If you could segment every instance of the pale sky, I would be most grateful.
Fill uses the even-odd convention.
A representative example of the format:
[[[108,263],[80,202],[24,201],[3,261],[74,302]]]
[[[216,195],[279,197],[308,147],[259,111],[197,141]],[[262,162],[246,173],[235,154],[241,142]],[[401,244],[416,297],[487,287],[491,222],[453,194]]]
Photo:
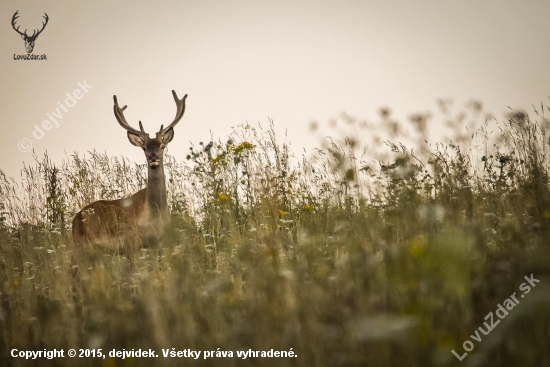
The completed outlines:
[[[209,141],[210,131],[224,139],[234,126],[247,122],[266,125],[272,117],[279,133],[286,131],[295,150],[317,146],[317,140],[308,133],[311,121],[327,122],[344,111],[359,118],[374,119],[380,106],[390,106],[401,118],[418,111],[435,110],[435,99],[452,97],[459,106],[473,98],[482,101],[486,109],[499,117],[509,107],[531,110],[531,104],[549,103],[550,87],[550,0],[479,0],[249,1],[24,1],[3,0],[0,4],[0,111],[3,130],[0,136],[0,169],[10,176],[18,176],[23,162],[32,163],[32,154],[19,149],[18,144],[22,138],[28,139],[40,157],[46,150],[55,161],[74,151],[83,153],[92,149],[129,157],[132,162],[144,163],[143,153],[128,142],[125,133],[113,117],[113,94],[117,95],[121,105],[127,104],[126,118],[135,128],[141,119],[146,131],[152,133],[173,120],[176,109],[170,90],[175,89],[179,95],[188,94],[186,114],[175,130],[175,137],[169,148],[170,154],[184,158],[190,142]],[[11,26],[12,15],[19,9],[19,30],[40,28],[46,11],[50,21],[37,39],[33,55],[47,54],[47,61],[14,60],[14,55],[26,55],[24,42]],[[60,120],[38,140],[33,135],[33,130],[51,115],[84,80],[91,87]]]

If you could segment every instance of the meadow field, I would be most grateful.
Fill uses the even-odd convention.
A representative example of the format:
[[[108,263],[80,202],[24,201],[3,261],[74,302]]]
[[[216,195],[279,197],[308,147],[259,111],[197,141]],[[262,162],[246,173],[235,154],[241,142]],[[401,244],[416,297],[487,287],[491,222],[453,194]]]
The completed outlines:
[[[475,107],[465,115],[442,115],[441,120],[455,133],[453,139],[439,143],[427,142],[428,116],[411,116],[412,147],[387,139],[372,143],[359,137],[374,135],[371,125],[345,115],[331,138],[321,140],[315,153],[296,156],[284,137],[275,136],[273,126],[242,125],[229,138],[209,137],[190,146],[187,157],[165,156],[165,167],[172,220],[161,247],[143,248],[130,256],[95,248],[74,248],[70,228],[73,215],[92,200],[121,198],[133,194],[148,183],[145,164],[99,152],[75,153],[57,163],[42,155],[23,169],[20,177],[10,178],[0,172],[0,366],[402,366],[550,366],[550,127],[548,107],[542,105],[529,112],[511,112],[508,119],[484,122],[466,132],[463,125],[478,112]],[[106,356],[26,360],[12,355],[12,351],[69,349],[101,351]],[[110,358],[109,351],[155,350],[159,358]],[[403,128],[384,108],[379,123],[389,132]],[[201,351],[199,358],[163,356],[163,351]],[[270,350],[286,352],[284,357],[260,356]]]

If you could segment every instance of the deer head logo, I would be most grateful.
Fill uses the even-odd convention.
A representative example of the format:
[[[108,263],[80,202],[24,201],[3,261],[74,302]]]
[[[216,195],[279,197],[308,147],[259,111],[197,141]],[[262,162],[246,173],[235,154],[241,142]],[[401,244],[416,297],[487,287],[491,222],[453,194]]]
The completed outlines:
[[[12,26],[17,33],[19,33],[25,42],[25,45],[27,53],[32,53],[36,39],[41,32],[43,31],[47,24],[49,19],[48,15],[45,12],[45,22],[43,22],[42,29],[39,30],[35,29],[30,37],[27,33],[27,30],[24,32],[19,31],[19,25],[16,29],[16,20],[19,16],[17,10],[12,18]]]

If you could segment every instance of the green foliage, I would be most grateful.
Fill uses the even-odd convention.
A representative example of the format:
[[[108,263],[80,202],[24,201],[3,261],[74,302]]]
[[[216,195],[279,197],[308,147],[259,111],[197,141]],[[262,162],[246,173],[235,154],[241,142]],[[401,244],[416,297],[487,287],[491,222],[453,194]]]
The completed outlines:
[[[164,163],[172,224],[160,248],[144,248],[129,257],[104,251],[74,248],[69,235],[73,213],[94,200],[125,197],[146,186],[146,167],[93,151],[86,157],[75,154],[55,166],[46,156],[33,167],[25,167],[21,183],[0,175],[0,366],[17,364],[7,353],[13,348],[32,350],[60,348],[146,349],[243,350],[293,350],[299,357],[290,359],[240,359],[176,360],[159,358],[153,365],[298,366],[451,366],[460,364],[450,350],[463,352],[462,344],[485,321],[484,317],[517,290],[525,275],[533,273],[541,282],[509,316],[461,364],[503,366],[550,365],[549,341],[550,265],[550,207],[548,137],[549,123],[541,109],[533,122],[526,113],[513,113],[496,136],[490,136],[488,124],[455,140],[432,148],[418,143],[418,154],[401,143],[384,142],[390,151],[378,161],[365,161],[376,156],[369,145],[350,138],[325,140],[314,157],[293,157],[287,143],[277,143],[272,124],[268,130],[244,124],[224,142],[217,140],[191,147],[184,161],[168,155]],[[78,363],[104,366],[151,365],[150,360],[85,360]],[[418,114],[410,117],[423,142],[426,137],[429,114]],[[381,110],[382,123],[395,135],[402,129],[388,109]],[[373,131],[369,126],[344,115],[348,127]],[[40,365],[72,366],[73,360],[40,360]],[[442,102],[447,121],[462,122],[466,117],[452,117]],[[480,114],[480,105],[473,104],[473,114]]]

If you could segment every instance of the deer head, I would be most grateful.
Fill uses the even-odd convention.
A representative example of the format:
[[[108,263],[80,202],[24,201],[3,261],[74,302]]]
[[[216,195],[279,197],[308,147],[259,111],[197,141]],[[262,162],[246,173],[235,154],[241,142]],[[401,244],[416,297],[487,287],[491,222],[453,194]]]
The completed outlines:
[[[16,29],[16,20],[19,16],[18,15],[18,11],[16,11],[12,18],[12,26],[16,32],[20,34],[22,38],[25,42],[25,45],[27,53],[32,53],[36,39],[38,36],[44,29],[48,22],[49,18],[46,12],[45,15],[45,22],[43,22],[43,27],[39,30],[34,30],[32,35],[30,37],[27,33],[26,29],[24,33],[19,31],[19,25]]]
[[[174,138],[174,126],[180,121],[184,114],[185,110],[185,102],[187,94],[180,100],[177,96],[176,92],[172,91],[173,96],[177,107],[176,116],[172,123],[165,128],[161,125],[159,132],[157,132],[155,137],[151,138],[144,130],[141,121],[139,121],[140,131],[133,128],[127,123],[123,113],[127,106],[119,107],[116,95],[114,97],[114,113],[117,120],[122,127],[127,130],[127,135],[130,143],[143,149],[147,160],[148,166],[152,169],[156,169],[163,166],[163,158],[164,150],[167,145]]]

